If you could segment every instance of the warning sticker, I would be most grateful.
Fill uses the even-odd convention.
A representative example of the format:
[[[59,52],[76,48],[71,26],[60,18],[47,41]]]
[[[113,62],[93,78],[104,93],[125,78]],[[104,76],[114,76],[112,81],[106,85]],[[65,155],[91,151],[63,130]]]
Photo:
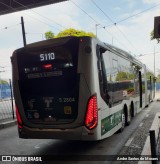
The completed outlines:
[[[71,106],[64,106],[64,114],[69,115],[73,114],[72,113],[72,111]]]

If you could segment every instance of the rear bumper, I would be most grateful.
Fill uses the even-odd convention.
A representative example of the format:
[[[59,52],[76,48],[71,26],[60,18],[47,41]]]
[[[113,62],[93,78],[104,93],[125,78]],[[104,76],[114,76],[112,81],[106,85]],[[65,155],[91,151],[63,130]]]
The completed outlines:
[[[82,140],[82,132],[83,128],[82,126],[77,128],[71,129],[43,129],[35,128],[31,128],[24,126],[23,125],[22,129],[18,129],[19,135],[20,138],[24,138],[41,139],[56,139],[73,140]]]

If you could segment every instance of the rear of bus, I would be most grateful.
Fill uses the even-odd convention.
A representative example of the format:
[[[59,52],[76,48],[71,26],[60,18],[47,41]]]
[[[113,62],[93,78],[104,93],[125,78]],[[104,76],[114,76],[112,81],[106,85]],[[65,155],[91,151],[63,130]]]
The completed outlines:
[[[59,139],[82,140],[97,140],[98,136],[96,128],[98,123],[98,115],[96,91],[94,82],[96,77],[93,75],[95,58],[92,53],[92,38],[88,37],[79,38],[77,37],[68,37],[64,38],[52,39],[32,44],[20,49],[16,50],[13,54],[11,59],[12,63],[13,77],[13,85],[16,107],[16,112],[18,124],[19,138],[48,138]]]

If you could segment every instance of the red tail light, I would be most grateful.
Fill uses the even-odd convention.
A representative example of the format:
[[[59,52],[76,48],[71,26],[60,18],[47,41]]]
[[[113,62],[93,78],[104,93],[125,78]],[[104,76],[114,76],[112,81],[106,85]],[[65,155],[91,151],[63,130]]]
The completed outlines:
[[[16,106],[16,115],[18,124],[18,128],[22,128],[22,120],[19,113],[17,105]]]
[[[44,66],[43,64],[43,69],[46,70],[52,70],[52,64],[45,64]]]
[[[88,104],[86,116],[85,121],[85,126],[90,130],[96,127],[98,122],[98,115],[97,102],[97,98],[95,95],[93,96],[89,99]]]

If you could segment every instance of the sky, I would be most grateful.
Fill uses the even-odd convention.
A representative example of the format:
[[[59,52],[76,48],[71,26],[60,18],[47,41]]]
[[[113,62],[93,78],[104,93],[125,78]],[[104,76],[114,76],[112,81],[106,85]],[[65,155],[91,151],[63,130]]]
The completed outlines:
[[[154,71],[154,51],[155,53],[155,58],[156,76],[160,70],[160,44],[157,44],[157,40],[151,41],[150,38],[150,33],[154,27],[154,16],[160,16],[160,0],[91,0],[68,0],[68,1],[27,10],[10,14],[0,16],[0,78],[6,79],[11,78],[11,68],[10,57],[15,49],[23,47],[23,42],[21,26],[21,16],[23,16],[25,26],[26,38],[27,44],[39,41],[44,40],[44,32],[51,31],[55,34],[65,29],[70,28],[74,28],[79,30],[83,30],[89,32],[97,33],[97,37],[102,41],[111,44],[120,48],[130,53],[142,62],[147,65],[150,70]]]

